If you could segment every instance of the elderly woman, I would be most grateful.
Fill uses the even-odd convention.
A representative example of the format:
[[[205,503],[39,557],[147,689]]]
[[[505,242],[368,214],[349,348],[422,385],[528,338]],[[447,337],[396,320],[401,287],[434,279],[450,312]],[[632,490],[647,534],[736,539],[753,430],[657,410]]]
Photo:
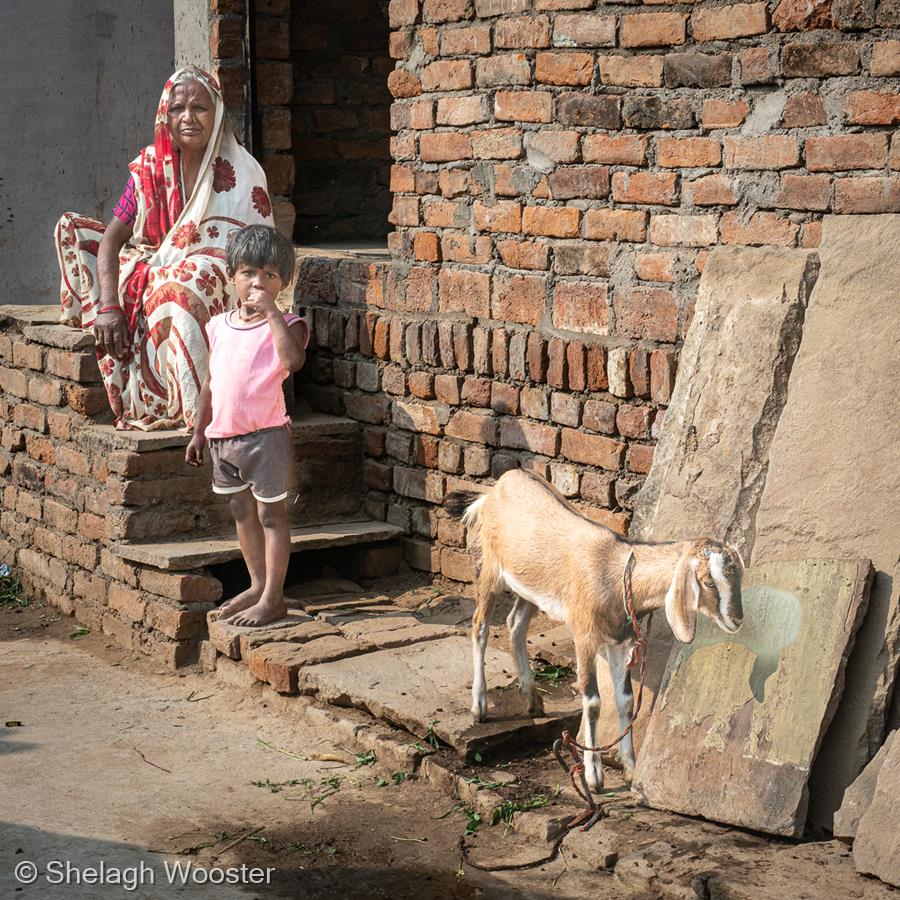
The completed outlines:
[[[204,328],[211,315],[225,311],[232,303],[225,267],[225,242],[231,230],[250,224],[273,224],[264,172],[254,158],[241,147],[225,120],[222,96],[213,77],[194,66],[177,70],[164,87],[156,117],[154,144],[145,148],[130,165],[131,177],[108,225],[69,212],[62,216],[54,233],[62,276],[61,297],[62,323],[94,331],[103,381],[119,428],[192,428],[207,367],[208,345]]]

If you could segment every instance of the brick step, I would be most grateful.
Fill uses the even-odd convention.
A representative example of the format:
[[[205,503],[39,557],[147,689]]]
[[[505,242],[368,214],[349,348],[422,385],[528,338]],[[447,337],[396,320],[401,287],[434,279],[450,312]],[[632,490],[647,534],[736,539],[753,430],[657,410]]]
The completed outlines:
[[[164,570],[183,570],[224,563],[241,557],[240,545],[233,534],[195,539],[185,539],[172,542],[116,543],[109,545],[109,551],[122,559]],[[391,541],[403,534],[400,528],[383,522],[365,521],[340,522],[293,528],[291,532],[291,552],[349,547]]]

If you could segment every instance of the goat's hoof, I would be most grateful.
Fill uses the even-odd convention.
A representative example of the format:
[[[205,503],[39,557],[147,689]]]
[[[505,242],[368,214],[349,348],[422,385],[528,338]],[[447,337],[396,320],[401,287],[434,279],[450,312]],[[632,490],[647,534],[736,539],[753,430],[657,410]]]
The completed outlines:
[[[544,706],[542,698],[538,694],[534,693],[530,698],[529,709],[529,716],[533,718],[540,718],[544,716]]]
[[[476,724],[483,723],[486,719],[486,703],[474,703],[471,710],[473,719]]]
[[[627,767],[623,767],[623,779],[626,787],[630,789],[633,781],[634,770],[633,766],[629,767],[625,766]]]
[[[604,779],[602,769],[599,773],[586,767],[585,776],[588,788],[594,794],[601,794],[604,790]]]

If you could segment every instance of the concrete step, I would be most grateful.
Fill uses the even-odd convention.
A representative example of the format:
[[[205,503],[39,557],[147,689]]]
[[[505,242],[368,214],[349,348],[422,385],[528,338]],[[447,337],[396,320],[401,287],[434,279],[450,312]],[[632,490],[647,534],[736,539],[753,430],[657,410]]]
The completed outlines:
[[[166,570],[184,570],[219,564],[241,558],[240,545],[233,534],[169,542],[121,543],[111,544],[109,550],[115,555],[126,560]],[[401,529],[386,523],[367,520],[363,521],[341,522],[291,528],[291,552],[349,547],[395,540],[403,533]]]

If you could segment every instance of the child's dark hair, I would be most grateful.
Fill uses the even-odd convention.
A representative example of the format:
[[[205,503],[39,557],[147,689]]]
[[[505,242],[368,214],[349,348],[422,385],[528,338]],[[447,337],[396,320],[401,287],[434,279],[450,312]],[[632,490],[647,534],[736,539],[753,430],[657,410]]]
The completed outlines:
[[[241,265],[250,265],[256,267],[272,266],[277,269],[284,283],[289,283],[293,275],[295,259],[293,246],[290,240],[272,227],[263,225],[251,225],[232,232],[226,241],[226,263],[228,274],[232,277]]]

